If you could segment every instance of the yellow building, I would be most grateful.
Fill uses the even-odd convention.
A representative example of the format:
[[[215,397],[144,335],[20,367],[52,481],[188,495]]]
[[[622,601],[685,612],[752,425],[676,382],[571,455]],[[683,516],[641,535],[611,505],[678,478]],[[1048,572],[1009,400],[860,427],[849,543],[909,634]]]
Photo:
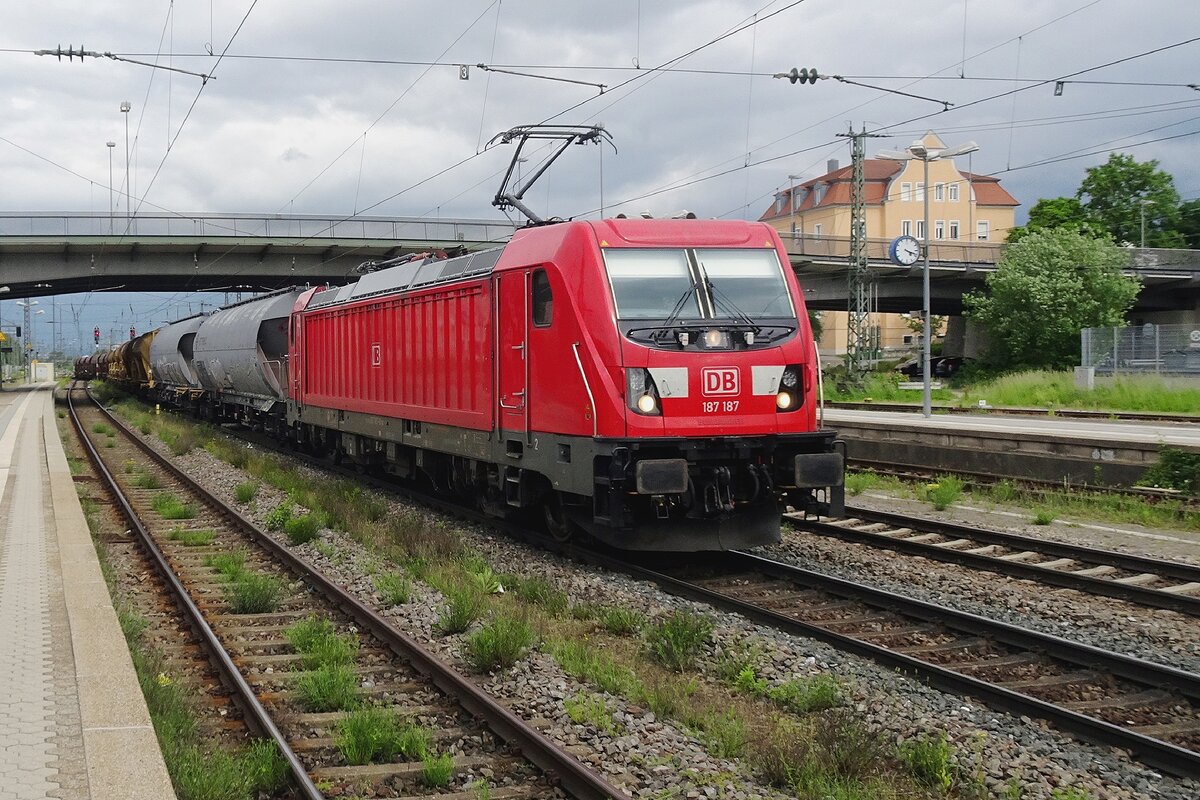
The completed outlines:
[[[973,251],[999,251],[991,246],[1003,241],[1015,223],[1016,199],[1000,186],[998,178],[961,171],[953,158],[929,162],[931,259],[959,260],[968,246]],[[759,218],[776,228],[792,250],[825,255],[848,255],[851,229],[852,168],[831,161],[825,174],[778,192],[771,207]],[[888,242],[901,235],[911,235],[924,242],[925,165],[920,160],[900,161],[868,159],[864,163],[864,194],[866,209],[866,228],[872,259],[882,257]],[[882,349],[897,352],[920,344],[907,319],[897,314],[879,314],[874,319]],[[846,311],[823,312],[823,331],[819,346],[824,354],[845,353],[847,337]],[[928,131],[921,140],[931,151],[947,147],[937,135]]]

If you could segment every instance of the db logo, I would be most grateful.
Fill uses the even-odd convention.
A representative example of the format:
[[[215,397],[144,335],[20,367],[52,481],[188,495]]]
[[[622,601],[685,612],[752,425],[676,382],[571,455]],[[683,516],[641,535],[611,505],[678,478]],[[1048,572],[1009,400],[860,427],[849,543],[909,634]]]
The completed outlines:
[[[718,367],[714,368],[705,368],[701,369],[702,387],[702,393],[706,396],[719,396],[736,395],[740,394],[739,379],[739,373],[737,367]]]

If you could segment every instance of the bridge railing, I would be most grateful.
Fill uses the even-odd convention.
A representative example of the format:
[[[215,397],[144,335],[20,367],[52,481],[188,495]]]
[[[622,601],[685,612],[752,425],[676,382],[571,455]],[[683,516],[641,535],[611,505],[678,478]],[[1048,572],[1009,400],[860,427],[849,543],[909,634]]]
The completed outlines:
[[[0,214],[0,236],[30,237],[51,236],[215,237],[309,239],[426,240],[432,241],[505,242],[511,237],[515,226],[505,221],[458,219],[433,220],[424,218],[357,217],[352,219],[330,216],[306,215],[206,214],[179,215],[173,214],[140,214],[135,217],[94,213],[36,213],[32,214]]]
[[[930,243],[930,261],[994,265],[999,261],[1004,245],[997,242],[965,242],[949,240],[935,240]],[[851,237],[829,236],[818,236],[807,234],[793,236],[782,234],[785,246],[791,255],[848,259],[850,254]],[[867,243],[867,258],[872,261],[885,261],[890,256],[888,252],[892,239],[868,238]]]

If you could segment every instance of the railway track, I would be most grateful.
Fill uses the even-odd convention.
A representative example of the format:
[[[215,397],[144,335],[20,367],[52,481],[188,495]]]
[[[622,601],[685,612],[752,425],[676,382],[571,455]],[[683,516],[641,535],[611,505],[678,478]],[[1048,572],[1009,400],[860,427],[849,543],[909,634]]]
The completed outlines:
[[[358,796],[367,790],[375,797],[441,796],[464,800],[485,791],[490,798],[624,798],[622,793],[533,729],[476,686],[228,507],[144,444],[117,418],[98,406],[78,410],[67,392],[72,421],[95,468],[201,639],[252,730],[275,741],[291,768],[298,796],[312,800],[328,796]],[[350,765],[338,745],[339,730],[351,707],[376,707],[409,736],[397,755]],[[282,603],[269,610],[242,614],[230,590],[228,560],[232,556],[241,575],[282,592]],[[313,652],[298,650],[297,622],[341,643],[342,661],[317,663]],[[327,698],[310,690],[338,672],[349,672],[352,701],[326,705]],[[165,496],[193,515],[163,514]],[[433,763],[448,778],[438,783],[426,765]],[[476,786],[475,779],[487,777],[487,790]],[[164,516],[183,517],[175,523]]]
[[[1048,722],[1089,742],[1126,749],[1136,758],[1167,773],[1185,777],[1200,777],[1200,676],[978,616],[954,611],[738,551],[729,551],[679,565],[675,559],[665,569],[654,561],[634,563],[621,554],[560,543],[526,529],[504,524],[449,503],[368,478],[368,482],[463,519],[477,520],[546,549],[658,584],[663,590],[740,614],[756,622],[800,636],[810,637],[915,677],[943,690],[978,699],[989,706]],[[326,462],[300,459],[338,472]]]
[[[784,515],[785,532],[789,526],[803,532],[895,551],[1145,605],[1200,616],[1200,567],[1192,565],[1047,540],[1040,538],[919,517],[847,507],[846,518],[828,521],[805,520],[794,515]]]
[[[1200,776],[1200,675],[1084,645],[971,614],[962,613],[738,551],[725,552],[681,566],[634,563],[608,552],[575,552],[584,559],[656,584],[669,592],[740,614],[759,623],[818,640],[919,678],[939,688],[978,699],[995,708],[1048,721],[1056,727],[1094,743],[1126,749],[1139,760],[1173,775],[1188,777]]]
[[[1052,416],[1057,418],[1089,420],[1195,424],[1200,421],[1195,415],[1182,414],[1134,412],[1114,412],[1080,409],[1048,409],[1032,407],[1013,407],[980,409],[969,407],[939,405],[932,408],[934,414],[986,414],[992,416]],[[920,413],[922,409],[921,404],[882,402],[850,401],[826,401],[826,407],[838,409]]]

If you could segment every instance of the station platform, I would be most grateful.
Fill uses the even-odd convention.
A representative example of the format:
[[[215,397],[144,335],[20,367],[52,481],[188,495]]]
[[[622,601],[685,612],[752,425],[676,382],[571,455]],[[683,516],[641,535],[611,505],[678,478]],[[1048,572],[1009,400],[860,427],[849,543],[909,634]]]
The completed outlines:
[[[1087,484],[1131,485],[1158,461],[1165,447],[1200,452],[1200,424],[1176,423],[1155,424],[1112,420],[1085,420],[993,414],[936,414],[927,419],[918,412],[825,409],[824,426],[836,430],[847,443],[848,457],[853,461],[910,468],[1059,482],[1069,485]]]
[[[175,798],[117,617],[110,600],[56,426],[52,383],[29,387],[6,387],[0,394],[0,683],[0,800],[154,800]]]

